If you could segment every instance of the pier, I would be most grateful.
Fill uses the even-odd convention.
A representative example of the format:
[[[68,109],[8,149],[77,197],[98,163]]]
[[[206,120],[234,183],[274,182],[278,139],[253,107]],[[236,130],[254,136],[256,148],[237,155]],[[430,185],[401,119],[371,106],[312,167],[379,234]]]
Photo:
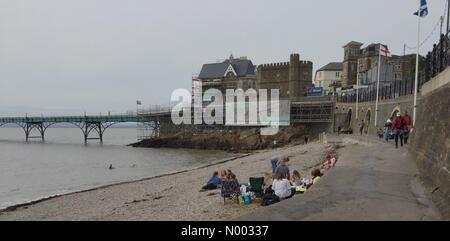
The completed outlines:
[[[56,124],[65,123],[71,124],[80,129],[83,133],[85,144],[89,140],[99,140],[103,143],[103,136],[105,131],[110,127],[116,124],[130,122],[139,123],[145,126],[146,128],[151,130],[154,137],[158,136],[162,120],[170,117],[170,112],[164,111],[162,112],[156,112],[144,114],[132,115],[126,115],[86,116],[70,116],[28,117],[0,117],[0,127],[10,124],[16,125],[22,128],[25,134],[26,142],[33,138],[38,138],[45,142],[45,133],[48,128]],[[33,131],[37,131],[38,135],[32,135]],[[97,133],[97,137],[93,137],[93,133]]]

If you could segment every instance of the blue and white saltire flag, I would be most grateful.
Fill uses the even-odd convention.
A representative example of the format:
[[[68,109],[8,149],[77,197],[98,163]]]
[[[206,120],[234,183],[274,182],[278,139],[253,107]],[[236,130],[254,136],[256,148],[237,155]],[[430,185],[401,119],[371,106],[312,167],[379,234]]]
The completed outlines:
[[[421,0],[420,7],[420,11],[418,12],[416,12],[413,14],[421,17],[426,17],[428,14],[428,9],[426,0]]]

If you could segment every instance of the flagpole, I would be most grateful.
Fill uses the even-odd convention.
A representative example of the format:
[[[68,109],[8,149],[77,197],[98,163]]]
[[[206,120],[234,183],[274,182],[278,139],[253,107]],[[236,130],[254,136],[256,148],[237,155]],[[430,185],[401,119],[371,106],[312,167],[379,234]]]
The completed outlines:
[[[138,101],[136,101],[136,122],[137,120],[136,125],[136,131],[137,131],[136,133],[137,137],[137,141],[139,141],[139,122],[138,107]]]
[[[356,92],[356,119],[358,122],[359,109],[358,111],[359,103],[359,60],[358,58],[357,65],[357,84],[356,82],[357,87]]]
[[[419,61],[420,41],[420,25],[421,11],[420,13],[421,8],[419,5],[418,16],[417,14],[418,20],[418,32],[417,47],[416,60],[415,79],[414,101],[413,116],[413,121],[412,119],[413,125],[412,125],[414,129],[414,127],[416,123],[417,102],[418,88],[419,68]]]
[[[377,86],[376,96],[375,119],[375,125],[373,126],[377,127],[378,115],[378,111],[379,111],[378,107],[379,101],[379,87],[380,79],[381,61],[381,44],[379,44],[379,48],[378,53],[379,51],[378,65],[378,69]]]

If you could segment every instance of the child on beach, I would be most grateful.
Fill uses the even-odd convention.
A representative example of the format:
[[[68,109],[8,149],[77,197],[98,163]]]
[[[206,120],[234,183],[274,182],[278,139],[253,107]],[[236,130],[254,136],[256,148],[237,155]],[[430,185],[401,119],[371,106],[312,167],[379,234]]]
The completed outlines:
[[[305,187],[308,188],[310,187],[318,181],[319,181],[322,175],[323,175],[320,170],[321,169],[313,169],[311,172],[311,178],[303,179],[302,181]]]
[[[292,185],[297,187],[302,185],[302,182],[300,174],[297,170],[294,170],[290,181]]]
[[[312,180],[312,184],[315,184],[319,179],[320,181],[321,176],[323,175],[319,169],[313,169],[311,172]]]
[[[330,154],[326,156],[326,161],[321,167],[321,169],[323,169],[327,170],[332,168],[335,167],[337,161],[337,157],[334,155]]]
[[[222,170],[221,173],[220,178],[222,181],[226,179],[228,174],[227,170]]]
[[[203,186],[201,191],[212,190],[216,189],[220,186],[222,182],[221,178],[219,178],[219,174],[216,170],[213,174],[213,175],[209,180],[205,186]]]

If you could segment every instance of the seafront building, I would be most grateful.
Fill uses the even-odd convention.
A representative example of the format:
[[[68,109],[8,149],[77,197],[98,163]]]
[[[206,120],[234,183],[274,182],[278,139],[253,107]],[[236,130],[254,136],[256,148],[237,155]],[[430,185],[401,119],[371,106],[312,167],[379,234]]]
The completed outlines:
[[[235,89],[240,88],[246,90],[254,87],[256,79],[255,70],[255,65],[246,57],[234,58],[232,54],[229,58],[221,62],[204,64],[198,77],[197,78],[193,78],[197,86],[201,84],[203,92],[211,88],[219,89],[224,93],[226,89]]]
[[[226,89],[236,89],[240,88],[246,90],[251,88],[258,89],[280,89],[280,98],[296,98],[305,96],[307,89],[313,86],[312,81],[312,75],[313,63],[310,61],[302,61],[299,54],[291,54],[289,62],[263,64],[258,66],[254,65],[252,61],[246,57],[234,58],[232,54],[227,60],[212,63],[204,64],[199,75],[193,78],[193,88],[198,89],[201,85],[203,92],[211,88],[215,88],[225,92]]]
[[[341,83],[341,78],[343,69],[343,65],[342,62],[332,62],[322,67],[322,68],[316,71],[314,83],[315,87],[323,88],[324,94],[327,95],[334,95],[336,91],[336,86]]]
[[[336,83],[336,92],[340,95],[354,91],[357,87],[362,88],[373,88],[377,83],[379,72],[380,88],[388,86],[396,82],[407,81],[413,80],[415,76],[415,60],[416,58],[414,54],[399,56],[401,55],[393,55],[388,57],[382,56],[380,64],[378,62],[381,45],[388,49],[387,45],[379,43],[376,44],[372,43],[362,49],[363,43],[352,41],[343,46],[344,50],[344,58],[342,63],[343,67],[341,78],[341,80]]]

